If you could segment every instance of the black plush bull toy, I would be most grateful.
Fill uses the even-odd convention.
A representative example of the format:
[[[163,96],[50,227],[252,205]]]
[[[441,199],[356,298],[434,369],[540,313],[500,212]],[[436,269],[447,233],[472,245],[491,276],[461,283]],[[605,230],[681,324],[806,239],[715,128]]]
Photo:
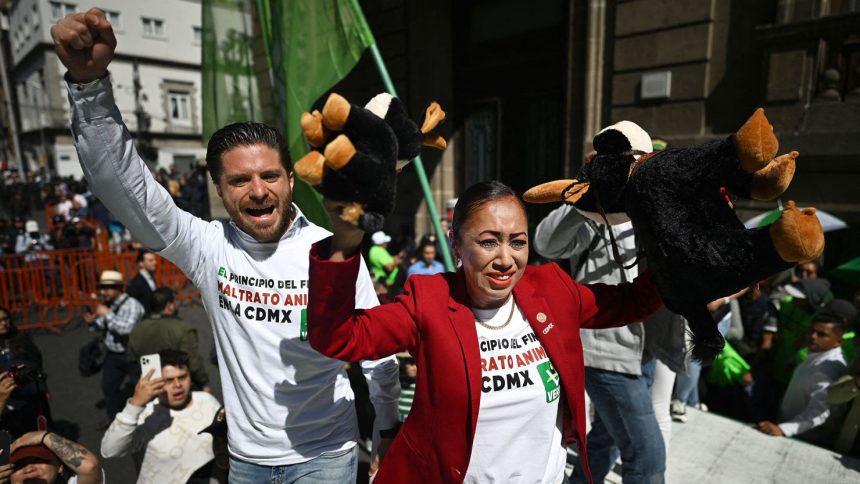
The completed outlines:
[[[774,199],[784,192],[793,177],[797,151],[776,157],[778,142],[763,111],[759,108],[738,131],[725,139],[700,145],[643,155],[632,148],[630,137],[641,129],[633,123],[600,132],[593,140],[596,156],[584,165],[577,180],[560,180],[543,184],[526,192],[524,198],[533,203],[564,202],[572,205],[584,215],[603,223],[632,222],[639,247],[644,253],[659,291],[667,307],[686,318],[693,336],[693,357],[710,362],[722,349],[725,343],[705,305],[709,302],[737,292],[749,285],[803,261],[817,258],[824,249],[823,231],[813,208],[799,210],[791,200],[779,219],[770,226],[748,229],[739,221],[729,201],[731,196],[760,200]]]
[[[342,202],[350,202],[341,215],[343,219],[360,227],[366,232],[372,233],[382,229],[385,217],[393,211],[396,191],[396,173],[407,163],[419,154],[422,144],[444,150],[447,142],[433,131],[446,115],[437,103],[431,103],[425,111],[424,119],[420,127],[408,117],[403,102],[387,93],[377,95],[364,107],[351,104],[339,94],[331,93],[321,110],[303,114],[300,120],[304,134],[313,150],[296,162],[294,168],[298,177],[312,186],[329,199]]]

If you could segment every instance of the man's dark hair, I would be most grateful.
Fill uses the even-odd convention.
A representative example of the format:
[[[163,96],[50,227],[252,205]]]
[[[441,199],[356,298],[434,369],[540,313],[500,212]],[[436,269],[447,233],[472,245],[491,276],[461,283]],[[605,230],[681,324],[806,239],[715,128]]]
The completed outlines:
[[[151,250],[145,249],[140,249],[138,253],[136,259],[136,263],[140,264],[144,259],[145,255],[153,253]]]
[[[189,357],[187,353],[183,351],[170,349],[159,351],[159,354],[162,367],[167,366],[173,366],[177,368],[183,367],[188,368],[189,366]]]
[[[525,214],[526,208],[519,196],[512,188],[500,182],[494,180],[476,183],[468,188],[458,199],[453,211],[451,226],[455,239],[460,240],[460,234],[462,227],[471,215],[474,212],[488,202],[499,200],[506,198],[511,198],[519,204]]]
[[[432,247],[435,252],[436,248],[436,244],[428,239],[426,240],[422,240],[417,248],[415,252],[415,256],[419,259],[423,258],[424,249],[427,247]]]
[[[240,146],[262,145],[270,147],[279,153],[281,163],[289,175],[292,170],[288,148],[282,136],[276,129],[262,123],[250,122],[241,122],[228,125],[215,132],[210,139],[207,146],[206,161],[210,175],[214,183],[218,184],[222,170],[222,157],[227,151]]]
[[[174,290],[165,286],[161,286],[152,292],[151,299],[150,308],[153,313],[161,313],[169,303],[174,302],[176,294]]]
[[[841,321],[827,320],[822,321],[820,320],[813,320],[812,325],[821,324],[827,325],[831,326],[834,333],[841,337],[847,332],[849,331],[849,325],[848,325]]]

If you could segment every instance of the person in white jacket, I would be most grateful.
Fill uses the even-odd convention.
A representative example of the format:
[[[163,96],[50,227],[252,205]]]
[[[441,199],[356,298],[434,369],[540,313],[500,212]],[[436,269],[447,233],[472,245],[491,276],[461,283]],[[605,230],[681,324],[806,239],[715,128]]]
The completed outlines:
[[[190,482],[208,483],[213,473],[213,466],[208,465],[214,458],[211,433],[199,433],[209,425],[222,405],[215,397],[204,391],[191,392],[191,379],[188,354],[173,349],[159,352],[162,367],[160,377],[154,377],[153,370],[142,376],[136,385],[134,394],[106,431],[101,444],[102,457],[109,458],[133,455],[139,470],[137,484],[185,483]]]
[[[642,371],[642,356],[645,345],[643,323],[637,322],[624,327],[596,330],[580,329],[585,370],[585,388],[594,409],[592,425],[587,437],[588,457],[594,482],[602,482],[613,466],[620,450],[624,482],[662,482],[665,466],[665,443],[652,406],[651,394]],[[533,245],[538,254],[551,259],[569,259],[571,275],[577,282],[615,284],[632,281],[638,275],[637,250],[633,226],[629,221],[610,226],[588,219],[571,205],[562,205],[545,217],[536,228]],[[640,153],[649,153],[653,150],[650,136],[640,127],[627,120],[603,130],[617,129],[626,136],[633,150]],[[570,479],[575,483],[586,482],[586,477],[578,465]],[[614,257],[612,238],[616,241],[619,260]]]
[[[67,68],[66,83],[71,106],[71,129],[82,168],[93,192],[142,244],[176,264],[198,288],[214,332],[227,419],[231,482],[259,482],[277,474],[289,481],[355,482],[358,432],[353,394],[341,362],[325,357],[312,349],[307,340],[307,288],[310,246],[331,233],[309,221],[292,201],[293,174],[283,139],[277,130],[262,124],[249,122],[228,125],[212,135],[207,148],[206,164],[231,221],[205,221],[177,208],[170,194],[155,180],[139,154],[115,104],[107,69],[116,49],[116,38],[104,13],[96,8],[64,17],[51,30],[58,57]],[[376,411],[375,429],[394,433],[398,423],[397,401],[399,394],[398,367],[394,356],[362,364]],[[367,308],[379,304],[366,268],[356,282],[356,308]],[[394,436],[387,432],[379,446],[381,452]]]

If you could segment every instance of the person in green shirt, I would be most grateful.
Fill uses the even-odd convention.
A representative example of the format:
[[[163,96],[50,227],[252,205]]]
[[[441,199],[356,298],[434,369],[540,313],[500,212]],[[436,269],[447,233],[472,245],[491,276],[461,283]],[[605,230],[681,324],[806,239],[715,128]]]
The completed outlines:
[[[400,261],[398,256],[392,256],[388,250],[388,246],[391,241],[391,237],[382,231],[376,231],[371,237],[373,244],[368,254],[368,259],[370,266],[372,276],[374,280],[381,280],[385,282],[386,286],[391,286],[394,282],[396,278]]]

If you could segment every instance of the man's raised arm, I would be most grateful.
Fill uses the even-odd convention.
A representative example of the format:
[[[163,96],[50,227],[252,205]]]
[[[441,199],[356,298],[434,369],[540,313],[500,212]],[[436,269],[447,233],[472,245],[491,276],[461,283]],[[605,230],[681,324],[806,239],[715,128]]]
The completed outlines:
[[[153,250],[161,251],[178,240],[191,244],[203,237],[193,237],[194,230],[189,230],[200,221],[177,207],[167,191],[155,181],[148,168],[136,151],[130,134],[123,122],[114,101],[107,68],[113,58],[116,42],[111,25],[101,10],[94,8],[86,12],[68,15],[56,23],[51,30],[59,58],[68,70],[66,82],[71,106],[71,130],[84,173],[93,192],[118,219],[126,226],[140,242]],[[192,261],[174,261],[189,275],[195,268]]]

